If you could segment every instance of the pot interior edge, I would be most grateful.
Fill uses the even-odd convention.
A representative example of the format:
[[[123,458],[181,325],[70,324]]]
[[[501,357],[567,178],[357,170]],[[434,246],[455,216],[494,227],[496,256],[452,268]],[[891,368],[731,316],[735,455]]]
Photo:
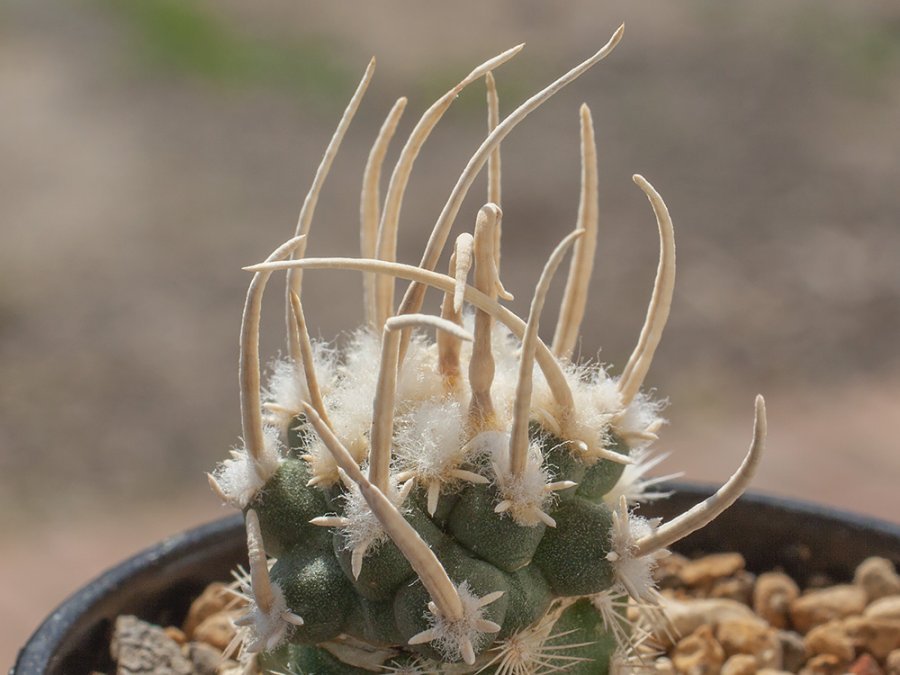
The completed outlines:
[[[237,514],[176,536],[137,555],[98,577],[63,603],[42,624],[22,650],[9,675],[75,675],[109,667],[108,645],[112,623],[119,614],[134,614],[145,619],[160,622],[179,623],[191,599],[210,581],[228,579],[230,570],[246,559],[242,517]],[[744,555],[751,572],[781,567],[803,584],[813,575],[824,574],[836,581],[848,580],[858,562],[872,555],[887,557],[900,567],[900,526],[806,503],[753,494],[745,495],[713,523],[673,546],[675,551],[685,554],[737,551]],[[667,499],[640,507],[640,515],[670,519],[711,495],[715,488],[695,484],[673,483],[667,487],[675,492]]]

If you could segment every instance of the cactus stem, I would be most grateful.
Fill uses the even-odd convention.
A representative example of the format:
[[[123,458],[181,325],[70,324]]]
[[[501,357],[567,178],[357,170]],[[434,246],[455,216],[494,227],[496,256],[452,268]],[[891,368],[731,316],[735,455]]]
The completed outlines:
[[[264,402],[261,407],[268,412],[272,412],[285,415],[292,415],[296,413],[296,411],[293,411],[282,405],[272,402]]]
[[[436,511],[440,494],[441,485],[440,481],[434,480],[429,483],[427,489],[427,509],[430,516],[433,516]]]
[[[477,484],[486,484],[490,483],[489,479],[479,474],[469,471],[456,468],[458,469],[452,469],[448,471],[448,475],[454,478]]]
[[[246,575],[239,576],[238,580],[242,593],[235,593],[248,599],[252,597],[252,602],[247,612],[233,621],[240,629],[224,652],[230,655],[242,641],[249,653],[274,649],[283,641],[291,625],[302,626],[304,622],[302,618],[292,612],[287,608],[284,597],[279,587],[271,581],[258,517],[254,509],[249,509],[246,515],[248,557],[250,566],[249,583]]]
[[[359,487],[364,498],[388,534],[409,562],[443,615],[451,619],[460,619],[463,615],[462,600],[442,564],[416,531],[383,493],[371,484],[356,464],[349,452],[321,419],[312,407],[304,402],[304,410],[315,430],[338,464]]]
[[[369,469],[369,479],[379,490],[386,491],[388,487],[391,456],[391,444],[393,429],[393,414],[397,380],[397,360],[400,335],[385,325],[382,343],[381,361],[373,407],[373,415],[370,436]]]
[[[765,403],[763,397],[758,395],[755,401],[755,415],[753,437],[750,448],[741,465],[726,483],[712,496],[660,527],[654,532],[635,542],[634,556],[646,556],[667,547],[712,521],[738,499],[747,487],[754,474],[765,448],[767,425]]]
[[[324,527],[332,527],[343,528],[350,524],[350,520],[348,518],[337,516],[322,516],[311,519],[309,522],[314,525]]]
[[[300,350],[300,364],[303,370],[311,403],[328,426],[333,427],[326,410],[319,385],[315,369],[312,347],[300,298],[295,292],[289,290],[292,315],[295,321]]]
[[[568,489],[577,485],[577,483],[573,481],[567,480],[559,481],[548,484],[544,487],[544,491],[549,492],[563,490]]]
[[[344,112],[319,164],[312,184],[305,198],[299,214],[294,236],[307,235],[310,230],[319,195],[344,137],[365,93],[374,73],[376,62],[374,56],[370,61],[359,83]],[[285,304],[285,322],[287,327],[289,355],[295,363],[300,363],[300,348],[295,323],[291,320],[290,303],[290,296],[286,295]],[[287,275],[287,293],[293,292],[301,296],[302,269],[289,271]],[[302,258],[305,254],[306,243],[302,243],[297,249],[296,258]]]
[[[406,470],[408,471],[403,471],[395,475],[397,479],[400,483],[405,483],[416,476],[416,472],[411,470]]]
[[[258,517],[254,509],[249,509],[246,515],[246,523],[248,554],[253,595],[258,606],[263,612],[269,612],[273,606],[274,598],[271,582],[269,577],[267,560],[263,544],[261,531]]]
[[[474,261],[474,237],[468,233],[462,233],[456,240],[454,253],[455,261],[451,275],[455,278],[456,283],[453,294],[452,310],[455,315],[459,315],[462,310],[468,275]]]
[[[553,353],[560,359],[570,359],[575,348],[585,311],[597,242],[598,230],[598,178],[597,155],[593,124],[590,109],[585,103],[580,108],[581,155],[582,163],[580,200],[576,228],[584,230],[586,234],[575,245],[552,346]]]
[[[379,186],[382,169],[389,145],[396,131],[400,119],[407,105],[407,98],[401,97],[395,102],[383,124],[370,151],[364,171],[360,205],[360,244],[361,256],[367,258],[376,258],[378,228],[380,213],[380,193]],[[364,279],[364,303],[366,323],[374,328],[376,324],[376,278],[374,274],[365,274]]]
[[[411,133],[402,150],[391,177],[378,231],[377,258],[391,262],[396,260],[397,236],[400,210],[406,187],[415,161],[425,141],[462,89],[515,56],[525,45],[518,45],[485,62],[473,70],[461,81],[435,102],[423,115]],[[381,326],[393,312],[394,298],[394,280],[389,277],[380,277],[376,280],[377,292],[377,321],[376,328]]]
[[[365,272],[371,271],[403,278],[447,292],[453,292],[455,281],[452,277],[405,264],[353,258],[334,257],[330,258],[314,258],[277,262],[262,262],[242,269],[253,272],[296,268],[311,269],[341,269]],[[539,340],[537,344],[536,360],[560,409],[564,411],[572,410],[574,404],[572,394],[562,368],[545,343]],[[525,322],[495,300],[471,286],[466,286],[466,301],[481,310],[487,312],[510,329],[512,333],[520,339],[524,336]]]
[[[223,502],[229,502],[229,497],[215,478],[212,473],[207,473],[208,482],[212,490],[217,497]]]
[[[584,235],[584,230],[576,230],[565,237],[552,252],[540,276],[531,305],[523,339],[509,445],[510,458],[509,463],[511,474],[515,477],[521,476],[525,469],[529,445],[528,432],[529,414],[533,384],[533,366],[537,345],[540,317],[551,282],[564,256],[572,244]]]
[[[496,369],[491,347],[492,317],[488,312],[478,309],[475,316],[475,340],[469,365],[469,381],[471,389],[471,397],[468,414],[469,433],[473,436],[481,431],[494,428],[497,422],[490,391]],[[502,217],[502,213],[497,205],[488,203],[479,210],[476,221],[473,248],[475,261],[474,286],[492,300],[496,300],[497,282],[493,249],[495,241],[495,229]]]
[[[261,271],[255,272],[248,289],[242,318],[240,338],[240,366],[239,370],[243,435],[249,455],[253,459],[257,473],[263,481],[268,480],[269,472],[274,470],[265,456],[266,445],[263,430],[263,423],[261,413],[259,345],[259,329],[262,297],[271,272]],[[277,248],[268,258],[269,262],[281,261],[305,240],[305,234],[289,240]]]
[[[462,325],[462,307],[468,274],[472,263],[472,235],[464,233],[457,238],[454,250],[450,257],[448,273],[457,281],[452,295],[445,292],[441,306],[441,315],[443,319]],[[458,388],[460,377],[460,340],[440,331],[437,336],[438,358],[438,368],[444,382],[446,391],[453,392]]]
[[[500,145],[498,144],[490,153],[488,161],[488,182],[487,201],[501,206],[501,162]],[[488,71],[485,75],[488,133],[492,133],[499,123],[499,97],[493,72]]]
[[[351,559],[351,569],[354,579],[358,579],[361,572],[364,559],[369,547],[368,543],[356,547],[352,550]]]
[[[654,433],[646,431],[624,431],[619,434],[622,439],[627,442],[639,442],[652,443],[659,440],[659,436]]]
[[[647,180],[635,173],[633,180],[647,196],[652,206],[658,225],[660,241],[660,258],[653,290],[646,317],[636,347],[629,359],[619,381],[619,391],[622,397],[623,406],[627,407],[638,393],[648,371],[668,318],[673,296],[676,270],[674,229],[667,207],[659,194]]]
[[[487,201],[501,207],[501,153],[499,142],[488,157],[488,190]],[[488,119],[488,134],[492,133],[499,123],[499,98],[493,73],[489,71],[485,76]],[[514,299],[513,295],[505,289],[500,278],[502,224],[498,221],[495,231],[495,238],[493,251],[498,295],[503,300],[510,301]]]
[[[454,221],[469,189],[495,147],[529,114],[554,95],[611,53],[620,40],[624,31],[624,23],[614,33],[606,44],[597,53],[562,76],[524,102],[498,125],[487,137],[469,161],[459,178],[434,226],[420,264],[421,269],[434,270]],[[414,281],[409,285],[400,306],[398,314],[418,312],[424,299],[425,287]],[[569,409],[571,401],[561,401],[563,409]],[[405,343],[401,343],[401,361],[405,350]]]
[[[313,487],[321,483],[326,482],[330,482],[329,476],[321,475],[317,475],[306,482],[306,487]]]
[[[416,314],[409,314],[388,319],[384,327],[381,362],[373,409],[373,418],[370,436],[369,479],[373,485],[383,492],[387,492],[391,457],[391,446],[393,431],[394,407],[398,373],[398,354],[400,331],[404,328],[414,326],[427,326],[450,334],[457,339],[471,341],[473,337],[457,324],[435,316]]]
[[[436,631],[433,629],[428,629],[415,635],[408,640],[406,644],[415,645],[428,643],[436,639],[437,635]]]
[[[633,464],[634,460],[630,456],[622,454],[603,448],[596,448],[590,449],[582,442],[575,443],[582,451],[584,456],[593,459],[600,459],[627,466]]]

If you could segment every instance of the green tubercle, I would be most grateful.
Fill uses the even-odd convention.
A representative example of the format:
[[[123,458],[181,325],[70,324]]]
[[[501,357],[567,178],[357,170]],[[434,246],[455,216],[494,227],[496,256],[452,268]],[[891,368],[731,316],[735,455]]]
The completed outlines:
[[[612,515],[607,506],[576,498],[560,504],[550,515],[557,521],[557,527],[548,529],[535,554],[534,561],[555,593],[560,596],[575,596],[593,594],[609,588],[614,580],[613,566],[607,558],[610,551],[610,534],[612,526]]]

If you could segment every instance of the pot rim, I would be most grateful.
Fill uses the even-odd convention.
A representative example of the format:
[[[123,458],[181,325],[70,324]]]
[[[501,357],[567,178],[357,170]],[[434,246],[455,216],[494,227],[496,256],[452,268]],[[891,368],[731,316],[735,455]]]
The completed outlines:
[[[80,619],[96,607],[104,598],[153,571],[166,567],[174,561],[197,554],[197,544],[202,543],[208,553],[209,547],[220,548],[223,552],[230,548],[229,535],[244,522],[242,514],[236,513],[185,531],[167,538],[139,552],[95,577],[73,593],[57,606],[39,626],[20,650],[16,661],[9,672],[10,675],[40,675],[51,666],[58,647],[70,637]],[[763,492],[751,491],[743,495],[739,501],[748,504],[789,511],[799,515],[839,522],[848,527],[864,529],[880,536],[900,541],[900,525],[877,518],[802,500],[771,495]],[[679,482],[664,483],[660,488],[685,497],[690,495],[697,499],[704,499],[719,487],[702,482]]]

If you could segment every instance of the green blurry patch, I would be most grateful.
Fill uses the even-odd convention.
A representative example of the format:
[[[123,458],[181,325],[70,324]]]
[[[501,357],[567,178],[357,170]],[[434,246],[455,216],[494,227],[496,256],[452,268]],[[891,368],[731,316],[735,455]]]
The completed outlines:
[[[881,94],[886,86],[900,74],[900,21],[847,15],[832,7],[816,7],[807,7],[793,17],[792,32],[798,43],[838,77],[842,85],[846,86],[854,93],[865,96]]]
[[[318,103],[328,108],[341,103],[358,76],[339,59],[340,48],[333,41],[313,36],[267,39],[247,34],[231,24],[211,7],[195,0],[96,0],[124,22],[134,38],[130,42],[141,64],[181,76],[200,78],[220,86],[232,88],[266,87],[303,97],[304,103]]]

